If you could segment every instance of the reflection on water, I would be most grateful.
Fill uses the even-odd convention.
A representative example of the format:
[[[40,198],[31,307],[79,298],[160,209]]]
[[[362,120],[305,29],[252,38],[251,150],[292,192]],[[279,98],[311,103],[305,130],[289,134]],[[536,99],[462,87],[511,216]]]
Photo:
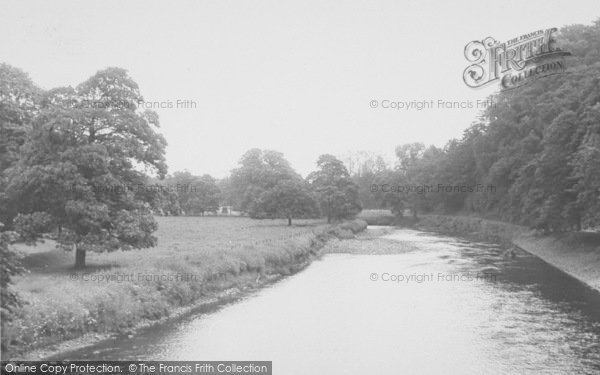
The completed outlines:
[[[551,267],[536,257],[520,252],[514,260],[502,257],[503,249],[490,244],[472,242],[410,230],[396,230],[384,238],[398,241],[399,248],[408,241],[412,250],[393,255],[365,255],[331,254],[314,263],[304,271],[215,312],[201,315],[142,332],[134,337],[101,344],[69,355],[70,359],[99,358],[133,358],[158,360],[272,360],[275,374],[396,374],[400,373],[489,374],[585,374],[600,373],[600,299],[598,295],[567,275]]]

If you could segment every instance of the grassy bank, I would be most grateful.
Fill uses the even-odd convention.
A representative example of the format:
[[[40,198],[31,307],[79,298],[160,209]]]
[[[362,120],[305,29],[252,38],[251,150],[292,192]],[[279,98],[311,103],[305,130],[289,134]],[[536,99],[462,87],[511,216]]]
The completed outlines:
[[[360,213],[359,218],[365,221],[370,225],[385,226],[414,227],[419,220],[409,216],[397,217],[389,210],[364,210]]]
[[[23,260],[29,273],[15,279],[15,289],[26,303],[18,312],[15,320],[2,334],[2,340],[8,343],[9,353],[2,353],[5,358],[26,358],[34,350],[61,342],[95,334],[97,338],[107,334],[122,333],[127,334],[137,327],[160,321],[182,309],[224,296],[224,291],[237,291],[258,286],[270,280],[293,273],[307,265],[329,238],[349,238],[366,227],[366,222],[358,220],[337,225],[328,225],[322,221],[299,221],[290,228],[285,220],[270,220],[258,221],[245,218],[193,217],[160,217],[158,233],[159,245],[154,248],[122,252],[88,254],[88,268],[76,273],[73,268],[74,254],[56,250],[49,244],[39,247],[18,247],[25,255]]]

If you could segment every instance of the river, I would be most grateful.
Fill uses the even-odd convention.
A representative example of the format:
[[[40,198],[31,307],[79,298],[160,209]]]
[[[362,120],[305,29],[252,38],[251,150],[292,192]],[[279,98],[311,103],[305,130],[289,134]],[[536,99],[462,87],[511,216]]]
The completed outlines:
[[[504,249],[496,245],[405,229],[397,229],[384,236],[368,239],[369,248],[385,247],[399,250],[382,255],[328,253],[299,273],[213,311],[193,314],[183,319],[141,331],[132,337],[123,337],[69,353],[61,358],[79,359],[216,360],[272,360],[274,374],[592,374],[600,374],[600,294],[528,253],[518,251],[515,258],[503,256]],[[352,240],[348,246],[358,247],[367,242]]]

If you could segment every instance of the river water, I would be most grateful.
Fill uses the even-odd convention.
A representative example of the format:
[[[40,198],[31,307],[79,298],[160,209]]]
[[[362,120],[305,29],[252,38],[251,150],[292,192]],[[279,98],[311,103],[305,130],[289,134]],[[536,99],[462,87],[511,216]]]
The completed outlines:
[[[142,331],[131,338],[124,337],[70,353],[66,357],[72,359],[221,360],[272,360],[274,374],[591,374],[600,374],[600,295],[528,253],[518,252],[516,258],[503,256],[503,249],[495,245],[410,230],[398,229],[382,237],[369,240],[369,247],[397,247],[397,253],[383,255],[327,254],[301,272],[214,311],[196,314],[180,320]],[[361,246],[361,241],[350,241],[348,246]]]

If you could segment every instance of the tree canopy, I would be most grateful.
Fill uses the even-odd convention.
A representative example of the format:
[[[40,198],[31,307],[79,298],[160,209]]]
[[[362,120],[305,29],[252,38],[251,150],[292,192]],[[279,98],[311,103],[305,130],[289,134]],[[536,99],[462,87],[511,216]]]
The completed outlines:
[[[269,150],[251,149],[242,156],[239,168],[233,170],[231,176],[231,186],[234,194],[238,196],[240,208],[254,218],[271,218],[280,217],[287,218],[290,226],[294,217],[304,217],[315,216],[318,212],[314,196],[302,178],[290,165],[280,152]]]
[[[332,155],[326,154],[320,156],[317,162],[318,169],[310,174],[307,178],[317,195],[321,210],[327,218],[328,222],[355,217],[362,209],[362,204],[359,198],[358,186],[351,179],[347,169],[341,161]]]
[[[19,150],[20,158],[4,174],[6,181],[4,205],[10,220],[18,231],[32,239],[54,228],[58,230],[58,240],[62,245],[77,248],[76,265],[84,266],[86,250],[102,251],[120,248],[127,249],[153,246],[157,239],[151,234],[157,227],[144,196],[129,187],[144,183],[146,177],[143,168],[164,177],[167,169],[164,154],[166,141],[157,131],[159,124],[156,112],[137,110],[136,104],[143,99],[135,82],[121,68],[109,68],[99,72],[75,88],[59,88],[43,93],[39,110],[31,119],[31,129]]]

